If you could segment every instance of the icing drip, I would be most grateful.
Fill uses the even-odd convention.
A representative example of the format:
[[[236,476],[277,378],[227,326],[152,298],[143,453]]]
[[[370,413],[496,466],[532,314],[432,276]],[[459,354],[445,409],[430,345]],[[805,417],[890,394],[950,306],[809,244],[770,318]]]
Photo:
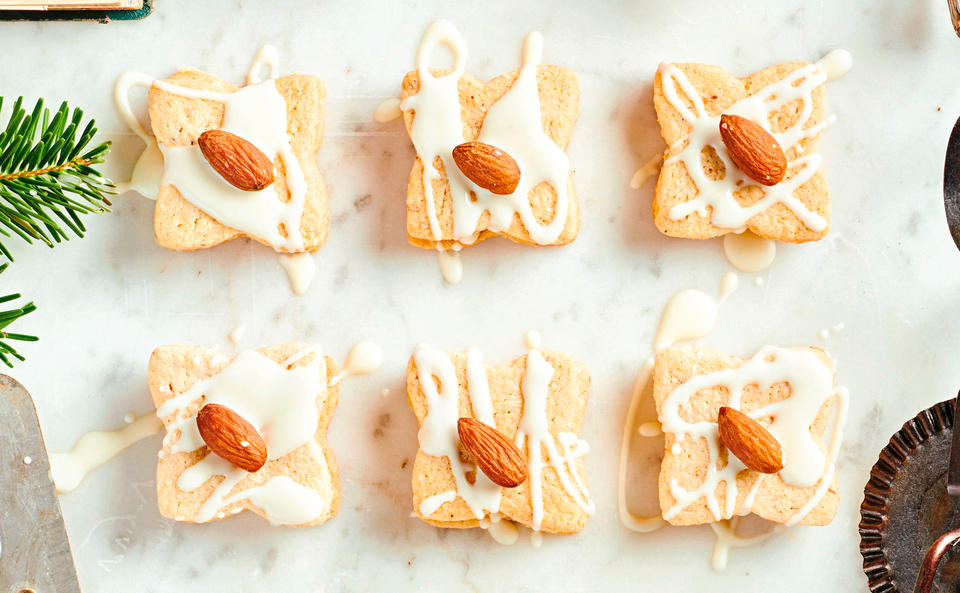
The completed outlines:
[[[317,518],[325,512],[330,504],[314,490],[298,483],[287,476],[274,476],[263,485],[245,490],[227,499],[225,504],[246,500],[266,513],[268,521],[273,525],[297,525],[307,523]]]
[[[639,169],[637,169],[631,179],[629,184],[632,189],[638,189],[642,187],[646,181],[656,175],[662,163],[663,159],[663,155],[656,155],[643,164]]]
[[[697,339],[706,335],[714,327],[719,308],[729,295],[737,288],[739,281],[736,274],[730,272],[722,277],[719,297],[716,301],[701,291],[693,289],[681,290],[670,298],[665,306],[654,340],[653,349],[657,352],[673,344]]]
[[[62,494],[73,491],[81,482],[89,472],[107,462],[129,446],[160,431],[162,427],[160,420],[153,414],[147,414],[129,422],[122,428],[111,431],[91,431],[80,437],[69,452],[55,452],[50,454],[50,470],[57,492]]]
[[[728,273],[722,277],[719,298],[715,300],[699,290],[685,289],[673,295],[665,305],[653,343],[654,352],[681,342],[702,338],[710,332],[715,324],[718,310],[723,301],[736,289],[738,282],[736,274]],[[626,528],[639,532],[650,532],[663,526],[665,522],[661,516],[640,516],[630,510],[626,500],[626,477],[629,452],[632,445],[642,397],[650,388],[655,357],[651,356],[642,365],[634,385],[626,417],[620,448],[618,479],[618,507],[620,519]],[[650,428],[651,421],[640,425],[640,435],[647,437],[657,436],[663,431],[658,421]]]
[[[295,295],[300,295],[305,293],[309,288],[313,280],[316,273],[316,264],[312,254],[304,252],[302,253],[289,253],[279,254],[279,263],[286,273],[292,290]]]
[[[748,537],[742,537],[737,534],[737,527],[740,517],[735,517],[727,520],[710,523],[716,537],[711,558],[711,567],[714,571],[721,572],[726,570],[729,551],[733,547],[746,547],[760,544],[770,537],[783,531],[786,527],[775,525],[764,533]]]
[[[538,331],[534,330],[530,330],[525,334],[524,341],[525,345],[528,350],[532,350],[541,348],[542,340],[542,336]]]
[[[454,364],[447,353],[420,345],[414,355],[418,378],[427,399],[427,414],[422,423],[419,435],[420,449],[430,455],[448,457],[455,480],[457,490],[448,490],[422,499],[419,509],[421,516],[427,517],[446,503],[461,497],[477,518],[482,519],[499,511],[501,489],[471,464],[460,460],[457,424],[459,417],[459,386]],[[589,445],[575,434],[564,432],[554,436],[550,433],[546,409],[550,382],[555,370],[538,350],[529,350],[522,384],[523,407],[516,437],[518,448],[527,451],[533,530],[540,530],[543,516],[543,473],[545,464],[553,468],[564,490],[586,513],[593,513],[595,506],[576,468],[576,460],[589,452]],[[482,363],[482,355],[474,348],[467,352],[466,374],[468,399],[475,418],[495,428],[488,382]],[[467,472],[476,472],[475,482],[471,485],[466,478]]]
[[[517,525],[511,521],[504,519],[497,513],[491,513],[489,519],[485,519],[481,521],[481,527],[487,530],[493,540],[502,545],[513,545],[519,539],[519,531]]]
[[[432,236],[439,246],[447,239],[469,244],[474,241],[480,219],[484,212],[490,213],[489,229],[497,232],[506,230],[517,215],[533,241],[539,244],[551,244],[557,240],[566,224],[568,205],[569,158],[543,131],[536,71],[542,56],[542,36],[535,32],[528,34],[523,47],[523,65],[512,87],[488,110],[477,140],[499,147],[512,156],[521,170],[521,180],[512,195],[495,195],[474,184],[461,173],[452,157],[453,147],[465,142],[457,84],[463,73],[467,55],[466,42],[450,21],[438,20],[426,30],[416,57],[420,90],[400,103],[401,110],[415,112],[410,134],[423,168],[422,177],[426,210]],[[442,178],[435,164],[438,158],[442,162],[452,201],[453,237],[444,237],[438,214],[433,182]],[[534,214],[527,194],[543,181],[552,186],[558,197],[551,222],[541,223]],[[448,46],[455,60],[453,71],[436,76],[429,68],[434,49],[440,44]]]
[[[844,49],[836,49],[829,52],[816,63],[825,73],[828,81],[832,81],[842,77],[848,73],[853,65],[853,58],[850,52]]]
[[[279,54],[276,48],[270,45],[265,45],[258,50],[253,59],[247,73],[246,82],[249,85],[255,85],[264,81],[260,75],[261,70],[265,67],[269,69],[268,79],[275,79],[279,77]]]
[[[462,281],[463,269],[459,249],[445,250],[438,246],[438,259],[442,276],[448,284],[458,284]]]
[[[318,345],[302,349],[280,364],[253,350],[242,351],[225,369],[207,379],[197,382],[187,391],[164,402],[157,410],[158,418],[169,418],[164,443],[172,453],[191,452],[205,446],[197,428],[196,410],[188,414],[187,407],[201,399],[202,405],[217,403],[232,409],[253,425],[263,437],[268,450],[268,462],[278,459],[312,440],[317,429],[318,417],[316,399],[325,393],[323,355]],[[177,487],[185,491],[194,491],[215,476],[224,476],[223,480],[205,502],[192,520],[199,522],[209,521],[225,506],[246,498],[248,488],[227,499],[233,488],[250,474],[209,452],[199,462],[183,471],[177,481]],[[307,497],[299,490],[281,482],[253,493],[250,502],[281,523],[288,517],[302,517],[316,507],[316,499]],[[321,464],[323,471],[329,471],[321,454],[314,459]],[[289,368],[310,357],[307,365]],[[315,513],[311,518],[297,523],[306,522],[322,513]],[[325,498],[324,508],[329,505],[329,498]]]
[[[344,378],[349,376],[369,374],[379,369],[382,364],[383,356],[382,350],[378,344],[364,341],[355,345],[349,352],[342,370],[329,382],[329,385],[336,385]]]
[[[744,231],[740,233],[729,233],[723,236],[723,245],[724,253],[731,265],[743,272],[752,273],[763,271],[771,265],[776,255],[776,243],[771,240],[762,238],[749,231]]]
[[[748,414],[755,418],[773,417],[767,429],[782,445],[784,466],[779,475],[786,485],[801,487],[818,486],[802,509],[787,521],[788,525],[796,524],[813,509],[824,495],[831,482],[847,407],[847,395],[844,388],[833,388],[833,371],[812,352],[767,346],[738,368],[694,376],[676,388],[663,403],[660,420],[665,433],[674,435],[678,442],[686,438],[705,439],[710,455],[703,483],[693,491],[686,491],[674,481],[669,486],[676,503],[663,514],[668,520],[702,497],[716,520],[749,513],[756,493],[764,477],[759,473],[743,503],[738,509],[736,476],[747,468],[735,457],[729,456],[724,468],[717,468],[721,447],[715,421],[687,422],[681,416],[680,411],[698,391],[718,386],[726,387],[728,395],[727,406],[739,409],[741,393],[747,385],[756,385],[762,390],[778,383],[789,383],[790,395],[787,399],[769,404]],[[825,455],[810,429],[821,407],[832,398],[836,398],[839,405],[828,450],[829,456]],[[725,506],[721,509],[716,492],[720,483],[725,483]]]
[[[273,82],[277,75],[277,51],[267,45],[258,52],[247,75],[248,85],[232,93],[221,93],[184,87],[137,73],[126,73],[117,80],[114,91],[114,101],[121,116],[130,128],[148,145],[136,166],[131,181],[123,185],[123,189],[133,189],[155,199],[161,185],[174,185],[184,198],[223,224],[265,241],[279,251],[296,252],[305,249],[300,227],[307,190],[307,183],[299,161],[293,152],[287,130],[287,104]],[[260,191],[248,192],[235,188],[220,177],[209,165],[197,146],[159,146],[154,137],[148,134],[133,115],[129,102],[129,91],[138,86],[153,87],[182,97],[214,101],[225,105],[221,128],[249,141],[271,158],[279,156],[289,191],[289,200],[283,201],[272,185]],[[258,75],[265,65],[270,69],[270,78],[263,82]],[[156,177],[158,165],[162,165],[162,176]]]
[[[391,97],[378,105],[374,112],[374,120],[379,123],[387,123],[393,121],[402,117],[403,113],[400,107],[401,100],[396,97]]]
[[[664,96],[690,127],[688,135],[670,147],[664,165],[680,161],[699,192],[694,198],[672,207],[669,213],[671,219],[680,220],[695,212],[702,216],[710,214],[712,224],[720,228],[737,229],[744,227],[749,219],[777,203],[783,204],[808,228],[815,231],[823,231],[828,223],[822,216],[809,210],[794,194],[795,190],[808,181],[821,168],[822,158],[817,153],[796,157],[789,164],[793,176],[776,185],[767,187],[758,186],[733,164],[721,139],[719,129],[720,114],[711,117],[694,86],[680,69],[668,62],[659,67]],[[782,79],[765,87],[724,109],[723,113],[739,115],[758,123],[774,136],[786,153],[795,147],[800,152],[800,141],[818,135],[830,121],[809,126],[813,109],[812,93],[828,80],[828,75],[818,62],[798,68]],[[778,132],[770,130],[769,116],[786,104],[800,100],[802,107],[796,121],[786,129]],[[701,161],[701,153],[709,145],[726,168],[722,179],[710,180]],[[757,187],[764,197],[744,207],[734,197],[733,193],[748,185]]]

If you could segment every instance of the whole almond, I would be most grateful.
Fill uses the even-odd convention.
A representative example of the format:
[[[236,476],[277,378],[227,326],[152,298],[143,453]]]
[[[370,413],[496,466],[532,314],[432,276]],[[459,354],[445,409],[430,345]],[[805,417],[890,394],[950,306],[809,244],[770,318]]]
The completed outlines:
[[[500,486],[510,488],[518,486],[527,479],[528,470],[525,458],[517,446],[498,430],[473,418],[462,417],[458,421],[458,431],[461,442],[468,453],[474,460],[479,468],[491,481]]]
[[[780,444],[770,432],[755,420],[736,409],[724,406],[719,409],[718,424],[720,439],[724,446],[750,469],[765,474],[774,474],[783,469],[782,448]]]
[[[464,143],[455,147],[452,152],[453,158],[461,172],[474,183],[480,187],[498,195],[509,195],[515,191],[521,176],[521,172],[517,163],[510,155],[501,149],[485,143],[472,141]]]
[[[267,460],[267,448],[262,436],[250,423],[230,408],[219,404],[207,404],[200,409],[197,415],[197,426],[202,439],[212,452],[236,466],[248,472],[256,472],[264,466]]]
[[[723,114],[720,120],[720,134],[732,161],[748,176],[755,181],[766,186],[776,185],[782,181],[786,173],[788,165],[786,156],[777,140],[761,126],[742,116]]]
[[[230,184],[244,191],[260,191],[275,181],[275,169],[271,159],[250,142],[234,134],[221,130],[210,130],[201,134],[197,142],[203,155],[214,170]]]

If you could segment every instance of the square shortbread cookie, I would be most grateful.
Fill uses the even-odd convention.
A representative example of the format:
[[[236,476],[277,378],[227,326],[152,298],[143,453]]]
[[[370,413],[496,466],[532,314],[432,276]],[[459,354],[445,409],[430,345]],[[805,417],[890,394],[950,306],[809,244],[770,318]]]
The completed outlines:
[[[656,354],[653,392],[658,414],[663,418],[664,403],[676,389],[694,377],[741,367],[746,360],[713,350],[675,345]],[[680,440],[665,426],[665,451],[659,479],[659,493],[661,509],[665,515],[677,502],[671,490],[672,481],[690,493],[703,485],[711,456],[705,438],[686,437]],[[812,499],[821,483],[806,487],[791,486],[784,482],[780,474],[764,475],[750,507],[751,512],[770,521],[787,524]],[[679,408],[685,422],[701,422],[716,423],[720,406],[728,405],[729,391],[724,385],[715,385],[698,391]],[[754,382],[749,382],[743,389],[738,408],[748,414],[772,403],[786,400],[793,395],[789,383],[779,382],[762,389]],[[839,494],[836,476],[831,474],[830,482],[821,499],[798,523],[805,525],[825,525],[831,522],[838,508]],[[707,499],[702,495],[667,520],[673,525],[692,525],[710,523],[718,520],[708,507]],[[834,399],[826,397],[809,430],[822,450],[822,441],[832,413]],[[737,509],[742,508],[760,473],[746,469],[737,474]],[[834,363],[821,348],[790,349],[811,352],[833,375]],[[720,509],[726,504],[726,489],[718,483],[715,494]],[[729,453],[720,443],[718,467],[725,466]],[[770,418],[759,418],[761,424],[769,425]]]
[[[338,386],[330,381],[337,373],[335,362],[306,345],[290,342],[241,353],[235,360],[209,348],[194,346],[165,346],[157,348],[150,357],[148,381],[151,395],[167,430],[157,470],[158,506],[163,517],[198,523],[221,519],[248,509],[277,524],[305,527],[321,524],[337,514],[340,496],[336,461],[325,435],[337,403]],[[196,414],[208,401],[228,401],[237,394],[237,408],[265,437],[269,459],[260,470],[249,474],[215,455],[205,445],[197,430]],[[307,409],[283,409],[284,394],[293,394]],[[291,449],[276,459],[270,452],[271,445]],[[297,432],[307,436],[302,443],[282,441]],[[304,427],[303,422],[312,422],[314,411],[316,424]],[[193,481],[185,490],[184,481]]]
[[[296,74],[275,79],[276,89],[286,103],[287,133],[290,139],[290,147],[300,166],[306,186],[300,225],[303,251],[315,251],[324,244],[328,233],[329,217],[326,192],[316,158],[323,136],[325,101],[325,89],[322,81],[313,76]],[[225,225],[186,199],[173,184],[161,184],[154,215],[154,234],[159,245],[176,250],[192,250],[212,247],[238,237],[249,237],[263,244],[270,245],[268,240]],[[187,97],[166,91],[154,85],[150,87],[148,104],[151,126],[158,143],[163,147],[195,145],[202,132],[219,128],[224,120],[225,104],[213,100]],[[199,70],[183,69],[163,81],[177,86],[221,93],[235,93],[238,87]],[[279,201],[289,202],[292,192],[282,157],[278,155],[266,155],[276,162],[277,177],[272,186]],[[291,249],[274,247],[279,251],[295,251]],[[237,189],[238,195],[246,193]]]
[[[695,63],[662,64],[654,79],[654,103],[663,138],[668,145],[653,199],[654,222],[659,230],[669,236],[696,239],[707,239],[745,228],[764,238],[796,243],[818,240],[829,232],[830,202],[821,160],[817,152],[820,133],[827,122],[824,85],[827,77],[817,65],[807,62],[790,62],[769,67],[743,78],[736,78],[721,67]],[[768,126],[783,148],[789,164],[785,178],[773,189],[761,186],[741,173],[730,159],[719,133],[718,117],[725,113],[734,113]],[[706,196],[721,196],[725,210],[735,212],[734,216],[726,216],[709,203],[690,208],[692,202]],[[757,206],[775,194],[778,198],[767,205]],[[692,172],[687,169],[689,163],[701,170]],[[692,143],[692,152],[683,153]]]
[[[533,351],[510,362],[484,367],[477,352],[450,354],[421,346],[411,359],[407,371],[408,399],[420,426],[420,447],[414,463],[412,484],[415,513],[423,520],[439,527],[470,528],[499,517],[548,533],[569,534],[581,531],[594,507],[587,491],[583,456],[589,447],[578,436],[583,420],[591,380],[585,365],[566,353]],[[479,471],[459,443],[455,427],[459,417],[475,417],[492,425],[516,445],[526,457],[530,473],[528,479],[515,488],[500,488]],[[453,447],[446,456],[427,453],[433,438]],[[549,431],[540,435],[532,427],[539,422]],[[486,495],[494,498],[487,506],[476,501]],[[540,465],[532,457],[536,448],[544,460]],[[430,413],[449,415],[428,419]],[[428,391],[440,397],[432,401]],[[485,408],[491,416],[483,420]],[[538,372],[542,380],[531,379]]]
[[[411,171],[407,192],[407,232],[410,243],[420,247],[449,249],[459,242],[469,243],[454,233],[454,204],[445,162],[438,156],[432,164],[439,172],[439,177],[432,180],[433,198],[440,234],[439,241],[432,231],[427,208],[424,181],[424,165],[419,154]],[[551,65],[539,65],[535,73],[540,107],[542,130],[556,146],[565,151],[571,138],[579,107],[579,90],[577,75],[567,68]],[[467,74],[462,75],[457,82],[463,138],[464,142],[476,140],[480,135],[488,112],[513,86],[522,70],[515,70],[483,83]],[[535,240],[518,215],[514,214],[507,228],[498,231],[490,228],[491,218],[489,211],[484,212],[471,232],[476,233],[469,245],[499,233],[514,241],[534,245],[563,245],[574,241],[579,229],[580,218],[571,168],[566,179],[567,208],[564,223],[554,240],[543,244]],[[534,187],[525,198],[529,201],[533,215],[540,225],[553,221],[557,211],[558,192],[545,181]],[[420,92],[419,71],[411,71],[403,78],[401,98],[406,99]],[[405,110],[404,117],[407,130],[412,134],[414,123],[418,115],[415,110]],[[432,70],[434,76],[447,75],[448,71]],[[461,177],[460,170],[452,172]]]

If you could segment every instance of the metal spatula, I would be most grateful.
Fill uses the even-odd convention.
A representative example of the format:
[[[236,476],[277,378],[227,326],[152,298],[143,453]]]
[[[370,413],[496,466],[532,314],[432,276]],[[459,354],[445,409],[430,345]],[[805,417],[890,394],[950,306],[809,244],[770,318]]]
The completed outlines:
[[[25,590],[40,593],[80,593],[80,588],[58,500],[50,474],[49,464],[33,401],[25,388],[14,379],[0,373],[0,593],[19,593]]]

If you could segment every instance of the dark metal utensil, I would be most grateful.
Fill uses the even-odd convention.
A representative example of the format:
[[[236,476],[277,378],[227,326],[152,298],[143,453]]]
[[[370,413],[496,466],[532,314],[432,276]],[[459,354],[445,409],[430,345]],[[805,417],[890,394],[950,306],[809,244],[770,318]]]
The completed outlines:
[[[24,590],[40,593],[80,593],[80,588],[57,496],[51,479],[48,459],[32,399],[26,389],[15,380],[5,375],[0,375],[0,593],[18,593]]]
[[[960,119],[958,119],[954,126],[949,139],[945,160],[943,182],[943,194],[947,221],[950,232],[956,245],[960,248]]]
[[[960,538],[960,529],[953,529],[938,537],[924,555],[914,588],[914,593],[928,593],[932,588],[938,567],[942,558]],[[960,495],[960,421],[960,392],[954,402],[954,421],[951,440],[949,465],[947,475],[946,492],[955,501]],[[957,127],[955,127],[950,142],[952,146],[957,133]],[[950,149],[948,149],[948,160],[949,162]]]

